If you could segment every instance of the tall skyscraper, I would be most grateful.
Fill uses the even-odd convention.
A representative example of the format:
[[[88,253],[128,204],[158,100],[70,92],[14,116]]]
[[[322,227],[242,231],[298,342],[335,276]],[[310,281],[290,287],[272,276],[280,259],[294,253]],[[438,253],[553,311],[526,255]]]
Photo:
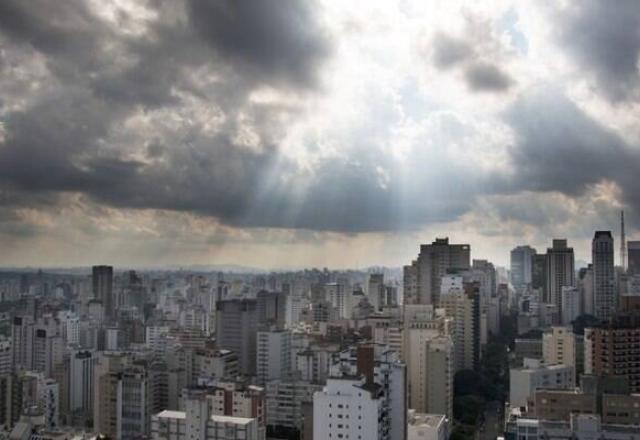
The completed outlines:
[[[620,265],[624,273],[627,267],[627,252],[626,239],[625,230],[624,211],[621,211],[621,215],[620,244]]]
[[[385,304],[385,296],[384,275],[381,273],[374,273],[369,276],[368,288],[368,292],[369,302],[374,306],[375,310],[380,310]]]
[[[437,238],[433,243],[421,245],[419,257],[411,264],[416,268],[415,273],[417,276],[417,304],[439,304],[440,288],[441,279],[450,271],[468,270],[471,266],[470,255],[470,246],[467,244],[449,244],[449,238]],[[405,284],[405,291],[410,291],[412,287]],[[405,282],[412,280],[405,275]],[[405,270],[405,274],[412,271]]]
[[[94,398],[94,375],[97,358],[94,352],[87,350],[72,352],[69,357],[68,382],[68,399],[70,412],[81,413],[87,417],[91,417],[93,412]]]
[[[410,265],[405,265],[403,268],[403,304],[411,305],[412,304],[418,304],[419,299],[418,292],[418,273],[417,262],[415,261]]]
[[[511,284],[516,288],[528,285],[532,283],[533,269],[533,261],[536,254],[536,250],[528,245],[518,246],[511,251],[510,258],[510,272]]]
[[[455,368],[457,372],[463,369],[477,369],[479,365],[481,344],[480,335],[481,318],[479,289],[476,283],[464,284],[464,291],[454,290],[441,296],[441,307],[445,309],[447,316],[454,319],[454,324],[453,335],[455,354]]]
[[[552,243],[552,247],[547,249],[546,266],[546,285],[544,302],[556,305],[560,314],[562,309],[561,301],[562,287],[575,286],[575,266],[573,248],[567,247],[567,239],[554,239]]]
[[[628,261],[628,274],[633,275],[640,274],[640,241],[628,241],[627,243],[628,255],[627,253]]]
[[[534,254],[532,258],[532,288],[540,290],[542,295],[542,299],[546,297],[546,290],[547,254]]]
[[[594,303],[593,286],[594,288],[593,279],[593,267],[590,263],[587,268],[580,268],[578,275],[578,285],[582,299],[582,313],[590,315],[594,315]]]
[[[115,316],[115,303],[113,295],[113,266],[93,266],[92,269],[93,294],[95,299],[101,301],[104,308],[105,316],[109,319],[113,319]]]
[[[230,350],[237,354],[241,371],[243,374],[252,375],[256,374],[256,348],[257,322],[256,299],[231,299],[216,302],[216,341],[218,349],[225,349]]]
[[[607,320],[614,314],[617,306],[617,296],[615,286],[614,257],[614,242],[613,237],[610,231],[596,231],[592,243],[593,285],[595,316],[600,319]]]

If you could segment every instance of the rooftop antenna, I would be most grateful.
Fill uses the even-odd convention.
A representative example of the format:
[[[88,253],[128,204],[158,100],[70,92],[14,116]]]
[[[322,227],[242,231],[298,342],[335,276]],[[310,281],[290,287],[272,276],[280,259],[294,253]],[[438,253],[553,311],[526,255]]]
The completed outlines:
[[[627,266],[627,250],[625,232],[624,216],[624,212],[622,209],[621,214],[621,232],[620,257],[621,261],[620,263],[623,270],[626,270]]]

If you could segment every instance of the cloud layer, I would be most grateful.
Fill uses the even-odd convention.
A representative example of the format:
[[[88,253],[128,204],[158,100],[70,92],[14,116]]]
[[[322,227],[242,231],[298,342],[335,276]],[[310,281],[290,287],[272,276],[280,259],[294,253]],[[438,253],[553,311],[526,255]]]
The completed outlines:
[[[612,227],[617,209],[627,208],[633,226],[640,225],[640,196],[635,189],[640,160],[633,116],[623,126],[618,115],[638,114],[638,69],[640,5],[629,0],[612,9],[608,3],[595,1],[557,7],[518,2],[493,5],[372,2],[366,10],[326,1],[228,1],[62,2],[6,0],[0,6],[0,244],[13,251],[0,259],[1,264],[50,264],[54,261],[82,261],[91,254],[81,243],[94,240],[109,252],[126,242],[140,239],[139,261],[153,265],[161,248],[186,261],[205,262],[226,256],[239,262],[256,257],[251,264],[289,257],[332,265],[329,249],[353,247],[335,265],[399,264],[415,250],[399,247],[430,233],[457,233],[470,239],[493,237],[506,224],[503,240],[517,240],[522,231],[544,230],[546,214],[560,199],[589,205],[593,229]],[[589,228],[565,219],[566,236]],[[522,207],[532,196],[541,202],[536,209]],[[378,246],[384,256],[368,253],[367,243]],[[277,246],[289,247],[288,256],[277,256]],[[531,240],[544,240],[543,234],[531,233]]]

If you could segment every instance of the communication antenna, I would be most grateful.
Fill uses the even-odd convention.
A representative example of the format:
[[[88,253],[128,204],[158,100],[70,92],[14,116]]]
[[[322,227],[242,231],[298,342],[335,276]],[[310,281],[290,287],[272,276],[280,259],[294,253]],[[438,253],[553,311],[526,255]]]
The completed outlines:
[[[620,262],[622,269],[626,271],[627,267],[627,250],[625,232],[624,216],[624,212],[622,209],[621,214],[621,231],[620,258]]]

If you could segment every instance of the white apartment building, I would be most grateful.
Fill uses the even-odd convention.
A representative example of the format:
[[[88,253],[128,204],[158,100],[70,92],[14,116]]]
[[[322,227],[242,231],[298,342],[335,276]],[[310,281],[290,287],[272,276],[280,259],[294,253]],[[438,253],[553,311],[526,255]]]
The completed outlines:
[[[330,378],[364,379],[365,388],[371,392],[371,398],[379,402],[382,416],[378,420],[378,431],[381,433],[379,439],[384,440],[392,440],[398,438],[405,438],[406,434],[407,400],[407,388],[406,365],[401,361],[397,352],[388,349],[384,346],[372,344],[365,344],[345,350],[334,355],[330,371]],[[317,425],[314,418],[314,432]],[[314,415],[316,410],[314,397]]]
[[[376,384],[367,383],[363,377],[357,378],[344,377],[342,378],[329,378],[323,390],[314,394],[313,414],[314,422],[313,436],[314,440],[352,439],[358,440],[391,438],[388,431],[389,426],[381,426],[379,420],[383,418],[385,410],[382,397],[382,387]]]
[[[151,423],[151,439],[156,440],[264,440],[258,434],[258,426],[255,419],[225,416],[211,415],[203,420],[199,419],[199,415],[186,412],[165,410],[153,416]]]

